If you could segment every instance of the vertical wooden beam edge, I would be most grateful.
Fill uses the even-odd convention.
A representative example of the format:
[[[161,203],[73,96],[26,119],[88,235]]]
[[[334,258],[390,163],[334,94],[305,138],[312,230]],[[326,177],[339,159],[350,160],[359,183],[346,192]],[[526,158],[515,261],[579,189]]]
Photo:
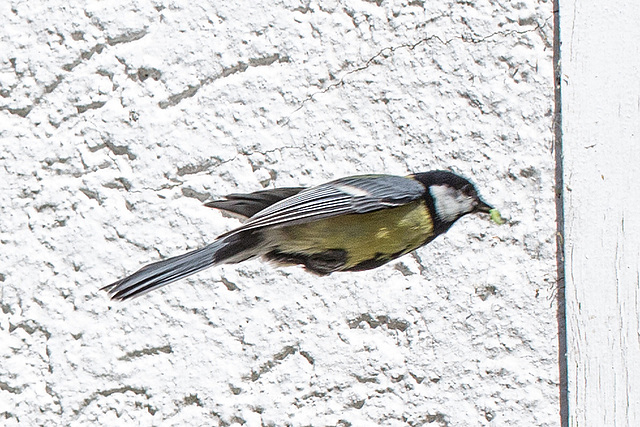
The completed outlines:
[[[559,398],[561,427],[568,427],[569,423],[568,408],[568,379],[566,313],[565,284],[564,239],[563,166],[561,88],[560,23],[559,0],[553,0],[554,28],[553,52],[554,88],[555,108],[553,121],[555,165],[555,186],[556,220],[557,224],[556,237],[557,283],[557,295],[558,349],[559,379]]]

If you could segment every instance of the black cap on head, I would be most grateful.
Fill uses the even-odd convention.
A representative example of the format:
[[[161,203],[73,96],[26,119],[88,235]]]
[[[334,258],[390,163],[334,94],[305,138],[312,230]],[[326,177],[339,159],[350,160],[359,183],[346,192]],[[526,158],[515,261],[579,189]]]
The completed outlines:
[[[471,183],[466,179],[451,172],[443,170],[428,171],[430,172],[417,173],[413,175],[414,178],[422,183],[427,187],[434,185],[447,185],[456,189],[461,189],[468,186],[475,189]]]

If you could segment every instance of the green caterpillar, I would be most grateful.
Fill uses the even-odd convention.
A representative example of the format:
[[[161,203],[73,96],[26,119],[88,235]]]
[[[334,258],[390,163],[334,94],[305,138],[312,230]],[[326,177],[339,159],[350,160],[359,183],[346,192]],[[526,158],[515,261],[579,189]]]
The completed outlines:
[[[489,211],[491,220],[498,225],[502,225],[506,222],[501,216],[498,210],[494,208]]]

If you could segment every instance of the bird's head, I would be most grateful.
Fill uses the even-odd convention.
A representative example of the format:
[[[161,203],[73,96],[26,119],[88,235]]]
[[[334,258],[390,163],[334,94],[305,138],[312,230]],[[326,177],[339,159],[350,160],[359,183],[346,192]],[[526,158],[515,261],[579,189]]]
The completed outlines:
[[[426,188],[433,203],[433,209],[437,219],[447,228],[461,217],[469,213],[480,212],[493,215],[494,208],[481,199],[474,185],[466,179],[448,171],[430,171],[430,172],[414,174],[414,178],[421,182]]]

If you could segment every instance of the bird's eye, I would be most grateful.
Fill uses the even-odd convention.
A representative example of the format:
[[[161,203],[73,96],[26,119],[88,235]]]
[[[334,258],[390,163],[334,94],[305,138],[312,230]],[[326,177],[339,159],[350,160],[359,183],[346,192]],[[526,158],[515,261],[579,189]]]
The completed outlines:
[[[476,192],[473,186],[469,185],[466,185],[460,189],[461,193],[467,198],[476,198]]]

